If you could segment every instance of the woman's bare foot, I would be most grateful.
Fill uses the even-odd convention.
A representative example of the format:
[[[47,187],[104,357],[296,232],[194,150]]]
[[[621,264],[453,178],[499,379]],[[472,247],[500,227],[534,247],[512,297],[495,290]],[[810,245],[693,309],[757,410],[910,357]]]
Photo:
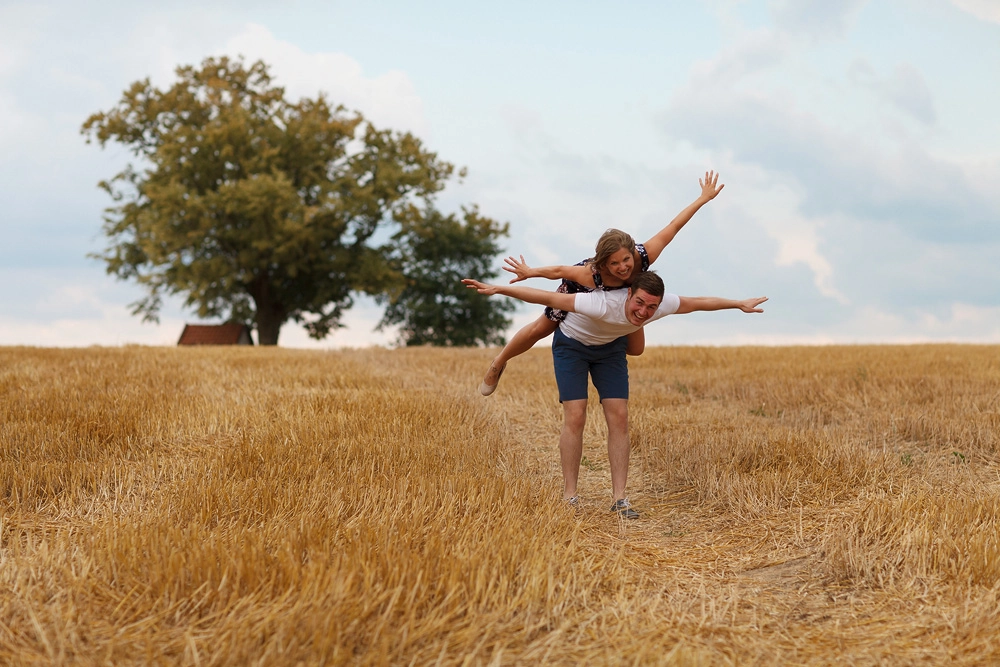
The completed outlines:
[[[497,368],[492,362],[479,388],[480,392],[484,396],[489,396],[496,390],[501,376],[505,369],[506,363]]]

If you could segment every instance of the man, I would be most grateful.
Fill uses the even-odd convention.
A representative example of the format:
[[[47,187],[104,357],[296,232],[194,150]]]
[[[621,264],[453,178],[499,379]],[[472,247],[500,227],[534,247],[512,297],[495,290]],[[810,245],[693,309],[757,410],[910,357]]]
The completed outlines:
[[[768,299],[761,297],[739,301],[715,297],[683,297],[665,293],[663,282],[653,271],[638,274],[628,290],[601,291],[567,294],[509,285],[490,285],[466,278],[462,283],[484,295],[498,294],[566,311],[568,315],[554,334],[552,350],[560,401],[564,409],[564,420],[559,443],[561,464],[564,480],[564,499],[573,506],[578,503],[577,488],[583,443],[589,375],[598,391],[608,427],[608,453],[612,479],[613,504],[611,510],[625,518],[634,519],[640,515],[630,506],[625,494],[630,450],[628,431],[628,378],[626,353],[637,354],[641,349],[627,349],[627,336],[649,323],[671,314],[734,309],[749,313],[763,312],[759,306]]]

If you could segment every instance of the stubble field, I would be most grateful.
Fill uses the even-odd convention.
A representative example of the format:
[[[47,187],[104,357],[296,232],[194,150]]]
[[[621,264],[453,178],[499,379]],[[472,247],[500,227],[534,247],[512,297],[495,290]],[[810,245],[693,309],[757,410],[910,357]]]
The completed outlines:
[[[834,664],[979,664],[1000,662],[1000,346],[749,348],[653,348],[631,363],[631,499],[643,518],[626,523],[610,514],[610,483],[600,406],[592,399],[578,511],[562,505],[556,443],[561,420],[548,351],[535,350],[511,363],[495,396],[484,399],[475,390],[493,351],[422,349],[315,352],[274,349],[97,348],[78,350],[0,348],[0,664]]]

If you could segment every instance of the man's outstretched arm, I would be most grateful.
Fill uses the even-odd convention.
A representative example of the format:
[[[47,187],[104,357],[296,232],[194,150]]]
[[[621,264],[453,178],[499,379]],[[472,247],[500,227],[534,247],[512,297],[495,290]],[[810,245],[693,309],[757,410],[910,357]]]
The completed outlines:
[[[746,313],[760,313],[764,310],[758,306],[767,301],[768,297],[760,297],[741,300],[735,300],[716,297],[682,297],[680,297],[680,306],[675,314],[683,314],[700,311],[714,311],[728,309],[739,309]]]
[[[529,287],[505,285],[489,285],[469,278],[461,280],[466,286],[482,294],[489,296],[498,294],[518,299],[525,302],[542,305],[569,312],[575,312],[575,294],[552,292]]]

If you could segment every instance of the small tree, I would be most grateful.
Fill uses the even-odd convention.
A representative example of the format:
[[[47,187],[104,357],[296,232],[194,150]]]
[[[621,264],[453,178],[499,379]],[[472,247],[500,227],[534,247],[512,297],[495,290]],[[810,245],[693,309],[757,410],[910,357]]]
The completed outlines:
[[[404,287],[396,293],[379,297],[387,306],[379,328],[400,324],[400,340],[407,345],[463,346],[504,344],[503,332],[512,321],[504,315],[515,308],[513,301],[484,299],[460,282],[462,278],[475,277],[485,280],[497,277],[499,272],[492,268],[493,259],[501,252],[498,239],[508,234],[508,226],[481,215],[475,207],[463,209],[462,221],[453,214],[445,216],[431,206],[421,210],[412,206],[400,218],[401,230],[395,238],[398,243],[397,267],[404,277]]]
[[[102,146],[111,141],[126,145],[140,162],[100,184],[116,202],[105,214],[104,232],[112,244],[100,255],[111,275],[136,281],[147,289],[147,296],[133,304],[133,313],[156,321],[163,294],[182,294],[199,315],[255,324],[261,345],[276,345],[281,325],[290,319],[303,324],[311,336],[320,339],[337,327],[355,292],[379,294],[399,285],[401,277],[387,261],[391,248],[371,244],[376,231],[418,201],[428,206],[453,173],[453,166],[427,151],[413,135],[377,129],[358,115],[330,105],[322,95],[293,103],[285,99],[283,88],[273,85],[266,65],[260,61],[247,68],[240,59],[207,58],[198,69],[189,66],[177,68],[178,81],[166,91],[152,87],[148,79],[132,84],[114,109],[89,117],[81,131]]]

